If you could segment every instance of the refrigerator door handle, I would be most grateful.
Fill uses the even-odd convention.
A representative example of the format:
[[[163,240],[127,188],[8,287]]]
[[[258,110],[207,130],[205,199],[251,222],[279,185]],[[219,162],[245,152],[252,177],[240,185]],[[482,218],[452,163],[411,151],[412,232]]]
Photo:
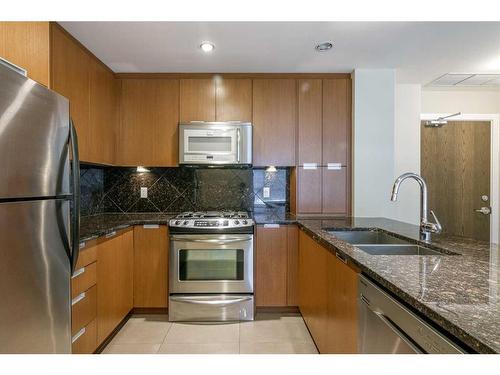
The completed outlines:
[[[75,271],[79,253],[80,221],[80,168],[78,148],[78,142],[77,133],[72,120],[70,118],[70,142],[73,156],[72,161],[72,183],[73,203],[73,207],[71,215],[71,245],[72,249],[71,254],[71,273]]]

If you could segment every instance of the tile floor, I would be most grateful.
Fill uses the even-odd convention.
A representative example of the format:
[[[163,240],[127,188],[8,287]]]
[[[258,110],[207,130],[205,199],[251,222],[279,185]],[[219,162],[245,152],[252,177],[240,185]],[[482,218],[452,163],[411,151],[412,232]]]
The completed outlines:
[[[103,354],[235,354],[317,354],[317,350],[301,316],[296,314],[257,313],[256,320],[251,322],[238,322],[222,324],[204,323],[169,323],[167,315],[134,315],[123,327],[104,350]]]

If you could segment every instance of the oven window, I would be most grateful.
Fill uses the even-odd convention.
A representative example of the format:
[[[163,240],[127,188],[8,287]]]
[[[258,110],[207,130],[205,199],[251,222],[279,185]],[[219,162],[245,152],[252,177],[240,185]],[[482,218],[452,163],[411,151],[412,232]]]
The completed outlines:
[[[244,249],[181,249],[179,252],[179,281],[212,280],[244,280]]]
[[[232,137],[228,136],[216,136],[212,137],[194,136],[188,136],[188,148],[189,152],[231,152],[231,147]]]

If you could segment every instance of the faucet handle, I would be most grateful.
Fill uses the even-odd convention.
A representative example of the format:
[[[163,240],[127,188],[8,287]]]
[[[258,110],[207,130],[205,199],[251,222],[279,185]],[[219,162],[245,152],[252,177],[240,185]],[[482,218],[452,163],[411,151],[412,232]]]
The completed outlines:
[[[436,233],[440,233],[442,230],[442,226],[440,222],[435,214],[433,210],[430,210],[430,212],[434,219],[435,223],[432,228],[435,234]]]

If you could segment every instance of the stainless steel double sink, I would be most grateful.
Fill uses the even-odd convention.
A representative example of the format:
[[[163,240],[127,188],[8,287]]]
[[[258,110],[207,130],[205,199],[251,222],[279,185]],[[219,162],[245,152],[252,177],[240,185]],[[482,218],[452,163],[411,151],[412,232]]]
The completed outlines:
[[[379,230],[341,230],[325,229],[328,233],[341,240],[351,244],[371,255],[432,255],[436,256],[459,255],[455,253],[442,251],[437,249],[433,249],[419,245],[391,235]]]

